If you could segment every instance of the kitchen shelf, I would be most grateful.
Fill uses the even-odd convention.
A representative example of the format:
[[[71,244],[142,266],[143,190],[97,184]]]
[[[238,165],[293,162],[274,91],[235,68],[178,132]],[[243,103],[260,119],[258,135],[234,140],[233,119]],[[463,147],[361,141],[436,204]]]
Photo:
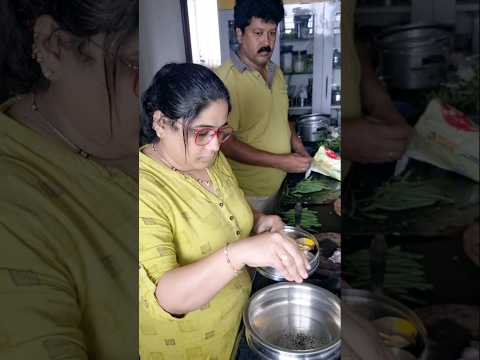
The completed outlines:
[[[286,76],[295,75],[313,75],[313,72],[290,72],[288,73],[286,72],[282,73]]]
[[[312,38],[300,38],[302,39],[296,38],[281,38],[281,41],[284,42],[308,42],[314,40],[313,36]]]
[[[288,110],[289,115],[300,115],[307,114],[312,112],[312,107],[310,106],[308,107],[289,107],[289,112]]]
[[[405,5],[397,6],[367,6],[363,5],[365,6],[358,7],[356,11],[356,13],[361,14],[379,14],[384,13],[382,14],[404,13],[410,13],[411,11],[411,6],[403,6]]]

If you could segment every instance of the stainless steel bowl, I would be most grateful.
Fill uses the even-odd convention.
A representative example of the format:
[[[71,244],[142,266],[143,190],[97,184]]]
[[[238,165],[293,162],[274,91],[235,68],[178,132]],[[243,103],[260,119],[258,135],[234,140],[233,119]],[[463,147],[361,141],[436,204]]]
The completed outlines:
[[[305,230],[290,226],[285,226],[283,230],[284,234],[294,240],[302,238],[307,238],[312,239],[315,243],[314,247],[311,252],[308,252],[309,263],[311,268],[308,272],[309,276],[315,272],[319,264],[320,258],[320,249],[318,241],[315,236],[306,231]],[[285,280],[281,273],[274,268],[270,267],[260,267],[256,269],[263,276],[275,281],[281,281]]]
[[[264,288],[256,293],[249,301],[243,315],[247,343],[252,350],[264,359],[272,360],[281,359],[328,360],[338,358],[341,350],[341,311],[339,298],[329,291],[310,284],[278,283]]]
[[[416,347],[418,354],[416,358],[423,360],[428,359],[427,332],[422,322],[416,314],[404,305],[388,297],[363,290],[353,289],[342,289],[342,304],[348,305],[357,314],[367,320],[372,321],[385,317],[395,317],[407,320],[413,324],[417,330]],[[398,353],[400,350],[391,350]]]

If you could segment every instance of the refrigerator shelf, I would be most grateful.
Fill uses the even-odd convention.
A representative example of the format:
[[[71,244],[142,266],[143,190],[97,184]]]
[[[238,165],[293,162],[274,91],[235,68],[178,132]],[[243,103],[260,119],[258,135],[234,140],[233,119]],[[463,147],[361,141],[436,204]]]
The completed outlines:
[[[314,39],[313,37],[307,38],[301,38],[285,37],[281,36],[281,40],[284,42],[306,42],[313,41]]]

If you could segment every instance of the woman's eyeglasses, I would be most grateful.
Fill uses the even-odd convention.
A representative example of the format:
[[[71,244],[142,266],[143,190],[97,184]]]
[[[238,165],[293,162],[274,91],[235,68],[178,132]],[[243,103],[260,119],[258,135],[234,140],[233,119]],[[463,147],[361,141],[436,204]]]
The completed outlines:
[[[195,144],[201,146],[206,146],[212,141],[215,136],[217,137],[220,144],[223,144],[233,133],[233,129],[229,126],[225,126],[216,129],[212,128],[196,128],[192,129],[193,133],[195,137]]]

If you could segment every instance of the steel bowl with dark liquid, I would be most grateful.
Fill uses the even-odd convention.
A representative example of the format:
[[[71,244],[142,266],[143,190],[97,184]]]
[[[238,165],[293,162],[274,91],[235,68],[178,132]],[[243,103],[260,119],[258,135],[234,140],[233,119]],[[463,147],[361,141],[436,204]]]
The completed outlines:
[[[332,360],[338,358],[341,348],[340,328],[341,316],[340,301],[338,297],[329,291],[313,285],[282,282],[268,286],[258,291],[249,301],[243,315],[247,345],[258,355],[265,360],[290,359],[315,360]]]

